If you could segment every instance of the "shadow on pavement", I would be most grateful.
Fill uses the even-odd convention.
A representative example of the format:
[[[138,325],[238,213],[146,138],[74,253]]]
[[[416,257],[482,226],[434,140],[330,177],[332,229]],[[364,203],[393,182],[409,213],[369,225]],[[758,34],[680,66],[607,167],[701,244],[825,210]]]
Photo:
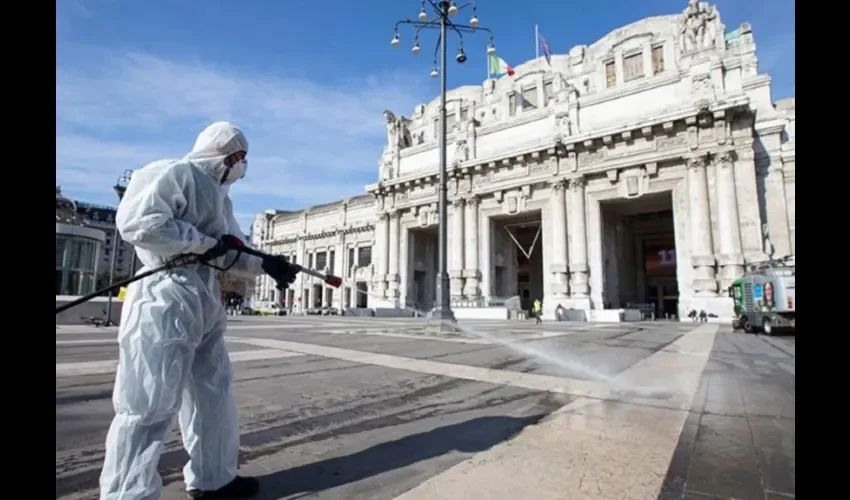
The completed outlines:
[[[257,500],[274,500],[296,494],[314,493],[362,480],[392,470],[406,467],[418,462],[434,458],[455,450],[467,453],[481,452],[516,435],[525,427],[536,423],[546,416],[546,413],[522,418],[504,417],[482,417],[455,424],[437,428],[427,432],[412,435],[393,441],[385,442],[353,454],[332,458],[259,477],[262,490]]]

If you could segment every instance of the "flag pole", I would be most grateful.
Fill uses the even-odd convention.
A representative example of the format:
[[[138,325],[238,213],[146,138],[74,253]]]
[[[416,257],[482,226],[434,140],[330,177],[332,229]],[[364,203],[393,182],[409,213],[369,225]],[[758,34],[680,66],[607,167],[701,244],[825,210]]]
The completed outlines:
[[[539,37],[538,26],[539,25],[535,24],[535,59],[539,59]]]

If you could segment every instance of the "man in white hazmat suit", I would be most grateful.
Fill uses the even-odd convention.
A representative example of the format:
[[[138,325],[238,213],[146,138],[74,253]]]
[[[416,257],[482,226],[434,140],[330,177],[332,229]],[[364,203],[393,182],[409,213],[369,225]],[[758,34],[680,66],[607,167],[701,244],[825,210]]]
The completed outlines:
[[[260,490],[256,478],[236,476],[239,447],[238,413],[231,390],[232,373],[225,341],[226,317],[214,268],[202,263],[157,273],[130,285],[124,304],[118,338],[120,352],[113,397],[116,414],[107,434],[105,460],[100,479],[100,500],[159,500],[163,483],[156,467],[177,415],[184,446],[191,458],[183,470],[189,498],[250,498]],[[279,283],[291,284],[297,271],[281,257],[263,259],[243,254],[236,259],[234,237],[242,239],[226,190],[246,173],[247,140],[242,132],[230,123],[216,122],[201,132],[190,154],[182,159],[153,162],[134,173],[117,211],[116,224],[123,239],[133,245],[146,269],[156,268],[178,254],[199,254],[202,260],[246,279],[266,272]]]

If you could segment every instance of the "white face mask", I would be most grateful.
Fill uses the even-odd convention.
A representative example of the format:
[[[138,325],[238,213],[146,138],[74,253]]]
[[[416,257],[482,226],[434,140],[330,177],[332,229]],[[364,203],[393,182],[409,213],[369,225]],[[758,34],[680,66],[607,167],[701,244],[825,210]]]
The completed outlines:
[[[232,166],[227,172],[226,177],[222,184],[225,185],[230,185],[234,183],[245,175],[247,171],[247,160],[242,160]]]

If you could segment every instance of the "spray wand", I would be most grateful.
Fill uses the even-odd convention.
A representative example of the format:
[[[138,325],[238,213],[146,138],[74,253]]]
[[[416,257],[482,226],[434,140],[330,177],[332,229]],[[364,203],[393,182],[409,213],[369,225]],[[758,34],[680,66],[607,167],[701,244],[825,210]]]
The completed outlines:
[[[342,278],[334,275],[326,274],[301,266],[297,264],[289,263],[289,265],[295,268],[298,272],[312,276],[335,288],[339,288],[342,284]],[[277,256],[273,256],[252,248],[243,245],[243,246],[237,250],[243,253],[264,259],[267,258],[282,258]],[[276,288],[282,290],[286,288],[288,284],[278,282]]]

